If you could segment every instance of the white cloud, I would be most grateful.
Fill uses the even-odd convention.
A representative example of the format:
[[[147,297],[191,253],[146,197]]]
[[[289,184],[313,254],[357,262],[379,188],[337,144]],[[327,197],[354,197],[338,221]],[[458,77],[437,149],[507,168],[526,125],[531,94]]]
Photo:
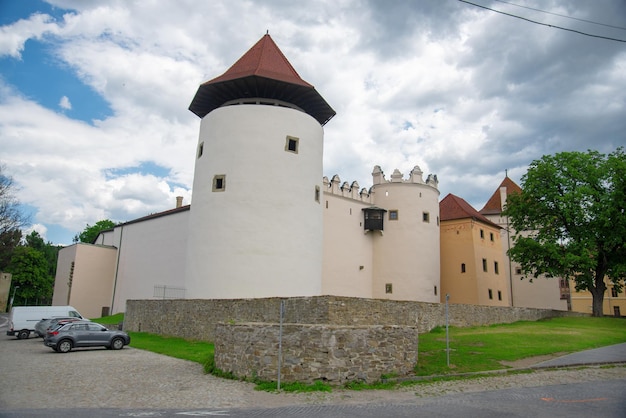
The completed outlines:
[[[70,101],[68,97],[67,96],[63,96],[60,100],[59,102],[59,106],[63,109],[67,110],[71,110],[72,106]]]
[[[126,220],[173,207],[176,194],[190,198],[199,121],[187,108],[199,84],[223,73],[267,31],[302,77],[313,85],[338,113],[325,127],[324,174],[369,187],[374,164],[390,175],[396,167],[407,176],[415,164],[425,172],[438,174],[442,196],[453,191],[480,209],[502,179],[505,168],[516,182],[532,160],[555,151],[596,149],[606,153],[626,143],[626,56],[622,45],[536,25],[451,1],[439,2],[343,0],[313,1],[308,8],[287,0],[261,1],[93,2],[53,0],[53,6],[72,9],[57,21],[40,13],[0,28],[0,56],[20,59],[29,39],[45,41],[49,52],[111,106],[112,116],[86,124],[45,108],[13,87],[0,84],[0,157],[22,188],[19,199],[38,208],[36,223],[60,225],[76,232],[101,219]],[[603,0],[601,8],[586,1],[556,1],[549,4],[531,1],[528,5],[618,26],[615,17],[626,14],[626,5],[618,0]],[[147,161],[170,171],[164,175],[123,171]],[[69,110],[71,103],[63,98],[58,106]]]

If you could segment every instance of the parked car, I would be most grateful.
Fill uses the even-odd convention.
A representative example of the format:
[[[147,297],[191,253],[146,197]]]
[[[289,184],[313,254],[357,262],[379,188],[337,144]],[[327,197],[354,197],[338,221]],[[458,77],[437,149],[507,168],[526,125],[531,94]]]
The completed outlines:
[[[119,350],[130,343],[130,337],[126,332],[118,330],[111,330],[97,323],[83,320],[64,324],[59,324],[56,328],[48,330],[44,339],[44,344],[57,352],[66,353],[70,351],[74,348],[103,346],[109,349]]]
[[[64,323],[79,321],[85,319],[73,317],[55,317],[51,318],[43,319],[35,324],[35,334],[40,337],[45,337],[47,330],[54,328],[57,324]]]

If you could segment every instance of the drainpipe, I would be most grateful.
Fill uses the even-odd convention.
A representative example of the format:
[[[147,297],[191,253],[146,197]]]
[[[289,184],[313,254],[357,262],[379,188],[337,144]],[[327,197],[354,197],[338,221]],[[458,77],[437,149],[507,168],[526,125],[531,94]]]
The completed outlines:
[[[116,266],[114,281],[113,294],[112,293],[111,307],[110,314],[113,314],[114,310],[114,304],[117,285],[119,266],[121,252],[123,233],[123,224],[120,228],[120,237],[118,247],[117,249]]]

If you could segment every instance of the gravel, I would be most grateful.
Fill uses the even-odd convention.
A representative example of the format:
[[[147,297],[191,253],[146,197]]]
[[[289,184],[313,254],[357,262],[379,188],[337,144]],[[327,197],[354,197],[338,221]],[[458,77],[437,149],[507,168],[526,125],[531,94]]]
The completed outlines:
[[[44,345],[39,337],[21,341],[7,335],[0,335],[0,409],[39,408],[250,408],[276,407],[293,405],[355,403],[414,403],[424,399],[454,393],[549,385],[626,378],[626,367],[622,365],[611,367],[590,367],[574,369],[540,370],[525,374],[505,375],[450,382],[436,382],[405,387],[396,390],[354,391],[337,389],[330,393],[271,393],[256,391],[251,383],[221,379],[204,374],[201,365],[129,347],[116,351],[101,349],[79,349],[60,355]]]

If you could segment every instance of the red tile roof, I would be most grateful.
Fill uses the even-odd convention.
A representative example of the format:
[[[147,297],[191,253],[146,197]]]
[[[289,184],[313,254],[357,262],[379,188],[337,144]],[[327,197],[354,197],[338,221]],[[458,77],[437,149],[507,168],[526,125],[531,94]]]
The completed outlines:
[[[336,113],[312,85],[302,79],[273,41],[269,34],[266,34],[234,64],[222,75],[201,84],[189,107],[192,112],[202,118],[213,110],[232,100],[261,98],[276,100],[292,104],[314,118],[322,125],[328,122]]]
[[[269,34],[266,34],[222,75],[202,84],[205,85],[252,76],[259,76],[273,79],[309,87],[314,87],[302,79],[280,50],[272,39]]]
[[[440,217],[441,221],[461,219],[471,219],[499,228],[499,226],[492,222],[473,208],[472,206],[463,199],[453,194],[449,194],[439,203],[440,211]]]
[[[501,201],[501,197],[500,190],[502,187],[506,187],[506,194],[507,196],[513,193],[521,193],[522,189],[514,182],[507,176],[506,176],[494,193],[484,206],[480,211],[481,214],[498,214],[502,212],[502,206],[504,202]]]

